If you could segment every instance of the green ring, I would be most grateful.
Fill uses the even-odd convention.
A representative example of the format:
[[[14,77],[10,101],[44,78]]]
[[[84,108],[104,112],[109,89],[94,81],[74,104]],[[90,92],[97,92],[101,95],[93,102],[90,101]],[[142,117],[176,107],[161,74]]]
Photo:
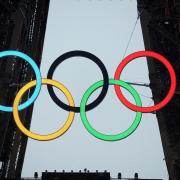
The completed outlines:
[[[140,112],[136,112],[136,116],[133,123],[132,124],[128,129],[121,133],[114,135],[109,135],[103,134],[95,130],[90,124],[86,116],[86,112],[85,110],[86,104],[90,96],[94,91],[103,86],[103,80],[102,80],[95,83],[90,87],[88,89],[84,94],[81,101],[80,106],[80,113],[81,119],[85,127],[89,133],[99,139],[107,141],[116,141],[121,140],[127,137],[133,133],[137,128],[140,123],[142,117],[142,113]],[[142,103],[140,97],[135,89],[131,86],[125,82],[121,80],[109,79],[109,85],[117,85],[121,86],[130,92],[133,96],[135,100],[137,106],[142,106]]]

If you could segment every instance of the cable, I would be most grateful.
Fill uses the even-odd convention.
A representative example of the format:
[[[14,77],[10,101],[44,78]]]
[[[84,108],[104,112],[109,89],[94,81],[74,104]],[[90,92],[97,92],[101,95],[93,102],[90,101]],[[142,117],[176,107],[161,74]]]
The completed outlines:
[[[127,82],[126,80],[126,83],[133,85],[139,86],[150,87],[150,84],[148,83],[141,83],[131,82]]]
[[[135,30],[136,28],[136,26],[141,14],[142,14],[143,11],[139,12],[138,11],[138,15],[136,20],[134,26],[130,35],[130,37],[128,41],[127,46],[126,46],[124,54],[122,59],[124,59],[125,56],[127,51],[132,38]]]
[[[147,96],[140,93],[138,93],[142,96],[146,98],[151,99],[153,98],[151,96]]]

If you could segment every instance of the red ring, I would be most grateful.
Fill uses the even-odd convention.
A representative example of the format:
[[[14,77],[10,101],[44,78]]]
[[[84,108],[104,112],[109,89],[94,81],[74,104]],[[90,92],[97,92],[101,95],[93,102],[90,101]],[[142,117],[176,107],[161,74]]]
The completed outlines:
[[[139,51],[129,55],[121,61],[116,70],[114,77],[114,79],[119,80],[122,71],[127,64],[136,58],[146,56],[152,57],[158,60],[164,64],[168,71],[170,75],[171,83],[170,88],[166,97],[159,103],[153,106],[147,107],[140,107],[133,104],[126,100],[121,91],[119,86],[115,85],[114,85],[116,93],[119,99],[125,106],[134,111],[143,112],[145,113],[150,112],[156,111],[164,107],[172,98],[174,94],[176,87],[176,76],[174,70],[172,66],[166,58],[159,54],[151,51]]]

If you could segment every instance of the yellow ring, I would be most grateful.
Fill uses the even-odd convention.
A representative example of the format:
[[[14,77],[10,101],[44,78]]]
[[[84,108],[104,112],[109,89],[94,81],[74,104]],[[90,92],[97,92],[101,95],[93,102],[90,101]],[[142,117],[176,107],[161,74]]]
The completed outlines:
[[[27,136],[33,139],[41,141],[47,141],[55,139],[64,134],[70,127],[73,121],[75,113],[73,112],[69,112],[69,114],[67,120],[63,126],[62,128],[51,134],[46,135],[42,135],[34,133],[25,128],[20,119],[18,110],[18,106],[20,102],[21,98],[26,91],[36,85],[36,80],[35,80],[28,83],[23,87],[20,90],[16,96],[16,97],[13,104],[13,114],[15,122],[20,131]],[[66,87],[62,84],[57,81],[48,79],[42,79],[42,84],[48,84],[56,87],[63,92],[66,97],[68,101],[70,106],[74,106],[74,101],[72,96]]]

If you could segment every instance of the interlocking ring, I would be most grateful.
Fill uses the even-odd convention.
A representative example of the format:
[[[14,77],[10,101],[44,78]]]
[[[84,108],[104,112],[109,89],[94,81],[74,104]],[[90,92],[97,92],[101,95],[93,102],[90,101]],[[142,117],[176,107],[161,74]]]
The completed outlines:
[[[174,70],[172,66],[166,58],[159,54],[151,51],[138,51],[140,52],[136,52],[129,55],[123,60],[121,62],[118,66],[115,73],[114,78],[115,79],[120,79],[120,76],[122,71],[127,64],[136,58],[146,56],[152,57],[158,60],[164,64],[168,71],[170,75],[171,83],[169,91],[166,97],[159,103],[153,106],[147,107],[139,107],[133,104],[126,100],[126,98],[125,98],[120,90],[119,86],[115,85],[115,90],[118,97],[123,104],[130,109],[134,111],[144,112],[144,113],[156,111],[164,107],[172,98],[176,89],[176,76]]]
[[[104,65],[100,59],[94,55],[88,52],[84,51],[77,50],[75,51],[71,51],[64,54],[57,58],[52,64],[48,72],[47,78],[50,79],[52,79],[53,74],[58,65],[64,61],[70,58],[75,57],[84,57],[92,61],[97,64],[97,66],[101,69],[103,76],[104,84],[101,92],[95,101],[86,106],[86,111],[88,111],[94,108],[99,104],[100,104],[106,95],[108,90],[108,81],[109,79],[107,71]],[[80,107],[72,107],[64,103],[59,99],[58,98],[54,92],[53,88],[50,86],[48,86],[48,91],[51,97],[55,103],[63,109],[69,111],[78,112],[79,114],[80,110]]]
[[[13,114],[15,122],[20,131],[25,135],[33,139],[43,141],[48,141],[57,138],[65,133],[70,127],[72,123],[74,118],[75,112],[80,112],[81,119],[83,124],[87,131],[97,138],[107,141],[115,141],[123,139],[127,137],[133,133],[137,128],[141,120],[142,116],[142,112],[150,112],[161,109],[163,107],[171,100],[175,91],[176,85],[176,76],[173,68],[167,59],[161,55],[157,53],[150,51],[142,51],[136,52],[126,57],[119,65],[117,69],[115,74],[114,79],[109,79],[107,71],[104,65],[99,58],[88,52],[84,51],[71,51],[66,53],[62,55],[53,62],[51,66],[47,75],[48,79],[42,79],[41,76],[40,71],[35,62],[28,56],[18,51],[5,51],[0,53],[0,57],[11,56],[17,56],[21,58],[30,63],[34,70],[36,75],[37,80],[32,81],[28,83],[20,89],[16,96],[12,107],[14,108],[0,105],[0,110],[3,111],[9,112],[13,111]],[[166,97],[158,104],[154,106],[148,107],[142,107],[142,103],[140,98],[136,90],[131,86],[127,83],[119,79],[121,73],[123,69],[129,62],[138,57],[142,57],[143,56],[149,56],[155,58],[164,64],[170,73],[171,83],[169,91]],[[18,111],[23,109],[27,107],[34,102],[39,94],[41,87],[41,80],[43,84],[48,84],[48,91],[50,95],[57,105],[63,109],[69,111],[69,115],[67,120],[62,128],[53,133],[46,135],[42,135],[34,133],[27,129],[22,123],[20,119]],[[136,112],[135,120],[129,128],[123,132],[115,135],[107,135],[99,132],[94,129],[90,124],[86,116],[86,111],[90,110],[97,106],[104,98],[107,93],[109,85],[114,85],[117,94],[122,103],[130,109]],[[65,86],[57,81],[51,79],[56,68],[60,63],[69,58],[78,56],[88,58],[97,64],[102,71],[103,75],[103,79],[95,83],[87,90],[83,96],[79,107],[75,107],[73,98],[71,94]],[[133,96],[137,105],[132,104],[125,99],[120,90],[119,86],[121,86],[130,92]],[[69,105],[65,104],[58,99],[53,90],[54,89],[50,86],[54,86],[61,90],[67,98]],[[35,90],[33,94],[29,99],[29,100],[19,106],[19,103],[24,93],[34,86],[36,86]],[[101,93],[95,101],[88,105],[86,104],[90,95],[99,87],[103,87]]]
[[[18,107],[18,110],[22,110],[24,109],[33,103],[36,99],[40,91],[41,87],[41,74],[39,69],[34,60],[27,55],[21,52],[12,50],[8,50],[10,51],[6,51],[0,52],[0,57],[12,56],[16,56],[21,58],[29,63],[32,67],[35,73],[36,78],[37,82],[35,89],[31,97],[25,102]],[[13,110],[13,108],[12,107],[0,105],[0,110],[3,111],[8,112],[12,112]]]
[[[20,119],[18,111],[18,105],[22,96],[27,90],[36,85],[36,81],[35,80],[30,82],[20,89],[20,90],[16,96],[13,106],[13,114],[15,122],[17,126],[20,130],[23,133],[27,136],[33,139],[41,141],[47,141],[55,139],[64,134],[70,127],[73,121],[75,112],[69,112],[69,115],[66,122],[64,125],[62,125],[64,126],[54,133],[46,135],[40,135],[32,132],[25,128]],[[69,105],[74,106],[74,101],[72,96],[66,87],[62,84],[54,80],[46,79],[42,79],[42,84],[48,84],[56,87],[63,92],[65,96],[66,96],[69,103]]]
[[[92,93],[103,85],[103,81],[99,81],[94,84],[85,92],[81,101],[80,112],[81,118],[85,128],[86,128],[88,132],[97,138],[102,140],[109,141],[115,141],[123,139],[127,137],[135,131],[138,126],[140,122],[142,117],[142,113],[137,111],[135,119],[132,125],[125,131],[121,133],[114,135],[107,135],[99,132],[94,129],[90,124],[87,119],[86,114],[85,107],[88,100],[88,99]],[[110,85],[114,85],[115,84],[121,86],[130,92],[133,96],[137,105],[142,107],[142,103],[140,98],[137,92],[133,87],[126,83],[120,80],[118,80],[110,79],[109,82]]]

